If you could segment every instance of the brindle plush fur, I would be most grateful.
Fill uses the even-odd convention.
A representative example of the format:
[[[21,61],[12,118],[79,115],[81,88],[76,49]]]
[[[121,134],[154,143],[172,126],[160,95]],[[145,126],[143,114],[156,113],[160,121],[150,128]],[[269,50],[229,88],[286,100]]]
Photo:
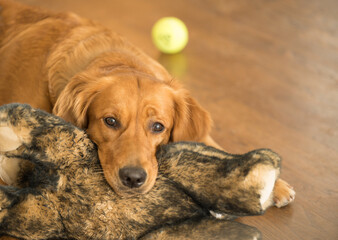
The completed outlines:
[[[211,233],[213,228],[218,229],[222,226],[238,227],[239,223],[221,220],[213,220],[211,216],[228,220],[232,216],[260,215],[272,204],[272,192],[275,180],[279,177],[280,157],[270,150],[265,149],[252,151],[243,155],[232,155],[201,144],[191,143],[178,143],[162,146],[158,151],[159,173],[154,188],[146,194],[123,197],[117,195],[105,181],[97,155],[96,146],[90,141],[85,132],[57,117],[25,105],[11,104],[0,107],[0,161],[5,158],[14,160],[18,158],[28,160],[21,167],[21,172],[15,186],[0,186],[0,234],[26,239],[70,238],[75,239],[133,239],[143,237],[147,239],[177,237],[192,226],[207,226]],[[227,236],[231,237],[231,230]]]

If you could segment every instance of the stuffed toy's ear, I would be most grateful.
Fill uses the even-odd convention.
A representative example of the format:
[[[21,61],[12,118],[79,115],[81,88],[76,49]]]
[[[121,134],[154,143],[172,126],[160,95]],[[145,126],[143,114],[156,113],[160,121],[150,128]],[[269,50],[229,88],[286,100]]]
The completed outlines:
[[[0,124],[0,152],[2,152],[11,151],[16,149],[23,144],[22,143],[22,142],[17,135],[10,126],[6,125]]]
[[[19,170],[19,166],[20,160],[15,158],[9,159],[4,155],[1,154],[7,152],[7,151],[11,151],[16,149],[22,145],[22,142],[11,126],[6,124],[5,122],[1,122],[0,124],[0,178],[2,180],[6,183],[9,184],[13,184],[15,181]]]
[[[201,107],[197,101],[193,98],[190,95],[187,91],[180,87],[175,93],[174,105],[175,110],[174,125],[172,130],[170,139],[172,142],[185,141],[191,141],[204,142],[208,136],[210,131],[212,122],[209,113]]]
[[[53,113],[58,116],[73,124],[82,129],[87,127],[88,121],[87,116],[87,112],[91,102],[99,91],[101,85],[89,79],[85,76],[77,75],[68,83],[57,99],[57,100],[53,109]]]
[[[25,113],[25,109],[30,107],[26,105],[11,104],[7,104],[0,107],[0,179],[7,184],[12,185],[16,184],[19,171],[22,163],[22,159],[15,157],[8,158],[6,155],[9,152],[14,151],[23,145],[27,145],[30,141],[30,136],[29,134],[31,130],[24,125],[18,124],[21,120],[26,121],[32,120],[27,117]]]

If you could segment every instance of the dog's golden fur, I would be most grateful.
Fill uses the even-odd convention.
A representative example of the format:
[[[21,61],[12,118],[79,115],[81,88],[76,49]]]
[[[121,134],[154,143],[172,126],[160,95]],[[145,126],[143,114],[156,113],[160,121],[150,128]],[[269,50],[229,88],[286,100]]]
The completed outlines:
[[[28,103],[35,107],[51,112],[82,128],[86,129],[92,140],[98,145],[99,157],[107,180],[117,193],[124,194],[131,192],[147,192],[154,184],[157,174],[157,162],[155,158],[155,150],[160,144],[185,140],[201,142],[218,147],[209,135],[211,123],[210,116],[182,86],[174,80],[162,66],[120,36],[100,25],[71,13],[54,13],[38,8],[30,7],[7,0],[0,0],[0,105],[13,102]],[[127,166],[135,166],[144,169],[147,175],[145,183],[139,188],[130,189],[122,184],[119,178],[119,170]],[[277,206],[287,205],[294,198],[294,192],[286,182],[278,179],[275,189],[275,200]],[[119,122],[118,128],[108,128],[104,121],[105,117],[115,117]],[[154,123],[161,123],[164,127],[164,131],[153,133],[152,128]]]

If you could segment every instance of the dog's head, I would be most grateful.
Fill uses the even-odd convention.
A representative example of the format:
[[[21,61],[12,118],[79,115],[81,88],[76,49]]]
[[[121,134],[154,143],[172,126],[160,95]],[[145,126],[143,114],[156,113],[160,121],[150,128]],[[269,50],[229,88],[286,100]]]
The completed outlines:
[[[145,193],[151,189],[156,180],[158,168],[155,155],[157,147],[172,141],[203,141],[210,129],[211,121],[207,112],[175,81],[166,82],[158,80],[149,75],[138,72],[121,71],[110,75],[105,74],[98,77],[88,72],[76,75],[67,85],[58,98],[54,108],[54,113],[82,128],[86,129],[91,139],[97,144],[99,156],[105,178],[115,191],[121,195],[139,193]]]

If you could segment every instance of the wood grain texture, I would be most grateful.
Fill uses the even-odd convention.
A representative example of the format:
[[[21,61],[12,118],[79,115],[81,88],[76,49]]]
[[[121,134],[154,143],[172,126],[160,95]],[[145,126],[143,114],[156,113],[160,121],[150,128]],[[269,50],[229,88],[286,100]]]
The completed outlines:
[[[209,110],[214,120],[213,138],[229,152],[242,153],[256,148],[269,147],[283,156],[282,178],[294,186],[297,193],[295,203],[282,209],[272,208],[263,216],[242,218],[237,221],[257,227],[262,233],[264,239],[338,239],[338,195],[337,191],[338,157],[338,2],[334,0],[317,1],[313,0],[185,0],[132,1],[104,0],[87,1],[77,0],[62,1],[56,0],[19,0],[21,2],[58,11],[73,11],[82,16],[98,21],[125,36],[151,56],[160,61],[175,77],[180,79],[205,108]],[[182,19],[188,26],[191,41],[182,53],[173,56],[161,55],[153,46],[150,36],[151,28],[155,21],[164,16],[175,16]]]

